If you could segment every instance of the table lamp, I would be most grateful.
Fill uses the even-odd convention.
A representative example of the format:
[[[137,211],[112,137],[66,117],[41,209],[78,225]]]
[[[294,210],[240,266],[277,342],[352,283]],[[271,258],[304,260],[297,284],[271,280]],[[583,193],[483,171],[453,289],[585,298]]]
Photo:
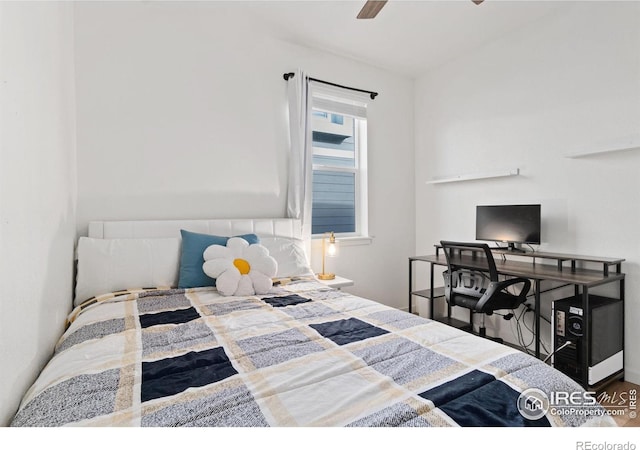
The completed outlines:
[[[323,280],[331,280],[335,279],[335,273],[325,273],[325,261],[326,257],[333,257],[337,256],[337,243],[333,230],[332,232],[326,233],[323,238],[322,245],[322,272],[317,275],[318,279]],[[327,233],[330,237],[326,238]]]

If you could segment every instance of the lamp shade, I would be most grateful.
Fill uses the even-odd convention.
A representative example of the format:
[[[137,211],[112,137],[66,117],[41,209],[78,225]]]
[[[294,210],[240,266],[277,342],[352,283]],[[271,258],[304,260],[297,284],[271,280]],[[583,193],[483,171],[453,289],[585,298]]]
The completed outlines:
[[[326,256],[329,257],[333,257],[338,256],[338,243],[332,231],[331,233],[327,243],[326,250]]]

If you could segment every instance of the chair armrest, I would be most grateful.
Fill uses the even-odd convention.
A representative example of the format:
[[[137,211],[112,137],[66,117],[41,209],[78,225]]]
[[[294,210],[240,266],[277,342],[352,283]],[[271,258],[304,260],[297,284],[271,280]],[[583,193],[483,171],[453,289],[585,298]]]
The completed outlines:
[[[483,296],[481,297],[476,305],[476,311],[481,311],[490,303],[494,294],[507,288],[513,285],[522,283],[523,285],[519,294],[517,295],[509,294],[517,298],[522,304],[525,300],[526,296],[529,291],[531,286],[531,282],[529,279],[517,277],[518,278],[513,278],[502,281],[495,282],[491,282]]]

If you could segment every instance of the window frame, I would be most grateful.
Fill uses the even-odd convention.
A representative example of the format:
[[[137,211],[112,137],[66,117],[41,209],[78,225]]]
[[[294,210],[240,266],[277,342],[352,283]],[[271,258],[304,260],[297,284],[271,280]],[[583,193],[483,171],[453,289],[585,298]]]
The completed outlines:
[[[312,105],[312,110],[349,117],[354,120],[354,167],[348,167],[325,164],[312,164],[312,177],[314,172],[338,172],[354,174],[354,188],[355,230],[351,232],[335,232],[336,237],[343,239],[369,238],[368,231],[368,187],[367,164],[368,155],[367,140],[367,118],[353,115],[338,111],[333,111],[329,108]],[[314,146],[311,139],[312,149],[312,156],[331,156],[321,154],[341,151]],[[311,238],[322,238],[326,232],[311,234]],[[315,131],[312,125],[311,132]],[[339,100],[333,101],[340,104]]]

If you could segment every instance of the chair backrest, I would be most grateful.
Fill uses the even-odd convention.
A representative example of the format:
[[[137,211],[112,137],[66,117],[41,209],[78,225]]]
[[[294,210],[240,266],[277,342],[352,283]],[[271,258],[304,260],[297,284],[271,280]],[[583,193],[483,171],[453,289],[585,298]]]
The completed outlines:
[[[498,281],[498,273],[493,255],[488,245],[484,243],[466,242],[440,241],[445,255],[450,272],[462,269],[481,271],[489,274],[490,281]]]
[[[453,306],[463,306],[473,309],[481,297],[486,293],[487,281],[494,282],[498,281],[498,274],[493,256],[487,244],[444,241],[440,241],[445,255],[449,269],[443,273],[445,284],[445,299]]]

